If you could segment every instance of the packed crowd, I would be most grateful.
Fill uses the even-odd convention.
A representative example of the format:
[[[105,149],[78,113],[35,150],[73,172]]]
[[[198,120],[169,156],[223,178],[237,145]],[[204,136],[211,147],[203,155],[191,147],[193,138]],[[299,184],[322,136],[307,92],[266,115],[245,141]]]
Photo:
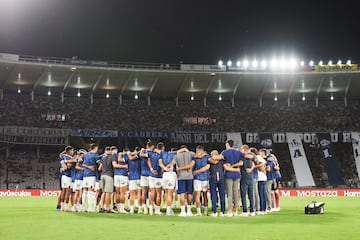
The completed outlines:
[[[211,216],[254,216],[280,210],[278,187],[281,177],[279,163],[275,155],[263,149],[250,148],[247,144],[235,149],[233,140],[226,140],[225,150],[220,153],[216,150],[207,153],[202,145],[198,145],[193,153],[184,145],[180,146],[178,150],[165,151],[165,145],[161,142],[156,144],[149,140],[144,149],[136,148],[133,152],[125,148],[121,153],[116,146],[106,147],[102,155],[98,155],[98,145],[92,143],[88,151],[81,149],[75,152],[72,146],[67,146],[60,156],[59,168],[61,175],[60,181],[61,189],[57,209],[63,211],[90,212],[134,214],[137,208],[137,214],[161,215],[161,204],[164,203],[167,216],[173,216],[173,202],[177,203],[176,196],[180,196],[180,217],[208,215],[208,190],[210,190],[211,206]],[[126,193],[129,193],[128,207],[129,211],[125,209]],[[192,213],[192,207],[195,202],[196,214]],[[205,210],[200,209],[202,203]]]
[[[29,96],[17,95],[6,95],[0,102],[0,125],[5,126],[15,125],[19,126],[94,129],[102,129],[172,131],[245,132],[274,132],[278,131],[287,132],[326,132],[360,130],[360,105],[358,101],[350,102],[346,108],[342,102],[322,102],[317,108],[314,104],[298,102],[289,107],[285,103],[265,102],[263,107],[259,107],[257,103],[246,103],[242,102],[236,103],[234,109],[228,102],[208,102],[208,106],[204,107],[202,102],[191,101],[180,102],[177,108],[174,101],[164,100],[151,100],[151,107],[144,100],[125,100],[121,106],[118,99],[94,99],[93,105],[88,98],[66,98],[62,104],[57,97],[35,97],[34,101],[29,100]],[[206,118],[211,119],[211,124],[194,124],[184,123],[184,118]],[[50,112],[61,116],[61,121],[48,118]]]
[[[50,154],[42,152],[37,156],[36,152],[22,152],[12,151],[8,159],[6,161],[4,155],[0,154],[0,189],[59,189],[58,178],[59,174],[57,165],[55,161],[57,158],[56,154]]]

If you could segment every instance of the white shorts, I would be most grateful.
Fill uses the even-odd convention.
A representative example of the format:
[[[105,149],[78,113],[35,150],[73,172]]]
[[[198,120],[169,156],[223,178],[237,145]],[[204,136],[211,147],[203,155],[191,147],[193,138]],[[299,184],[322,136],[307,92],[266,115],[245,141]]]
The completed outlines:
[[[83,186],[83,180],[75,180],[73,187],[73,189],[74,191],[81,190]]]
[[[130,191],[135,190],[140,190],[141,188],[140,183],[140,179],[138,180],[129,180],[129,189]]]
[[[194,180],[194,191],[202,191],[204,192],[208,190],[209,186],[209,185],[208,181],[206,181]]]
[[[163,189],[173,189],[173,191],[176,187],[177,180],[177,176],[175,172],[165,172],[163,175],[162,183],[163,185]]]
[[[119,187],[121,188],[127,186],[129,181],[127,176],[117,175],[115,175],[114,178],[114,185],[115,187]]]
[[[162,179],[160,178],[149,177],[149,188],[162,188]]]
[[[140,181],[140,186],[143,187],[149,187],[149,176],[141,176]]]
[[[84,177],[83,180],[83,188],[90,188],[94,189],[95,187],[96,182],[96,178],[95,176],[92,176],[88,177]]]
[[[62,188],[70,188],[71,186],[71,181],[72,183],[71,178],[72,177],[70,177],[63,175],[61,178],[61,184]]]

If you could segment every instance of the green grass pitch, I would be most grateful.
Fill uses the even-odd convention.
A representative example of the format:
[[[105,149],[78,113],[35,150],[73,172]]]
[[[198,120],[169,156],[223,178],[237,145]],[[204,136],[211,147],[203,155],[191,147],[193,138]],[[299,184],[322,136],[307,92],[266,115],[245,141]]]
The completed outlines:
[[[281,211],[262,216],[250,217],[187,217],[183,218],[179,217],[132,215],[89,213],[55,212],[56,198],[42,197],[0,197],[0,240],[35,239],[65,240],[76,239],[124,239],[128,240],[135,239],[153,239],[157,240],[166,239],[188,239],[192,240],[199,239],[256,239],[260,240],[289,239],[305,239],[310,240],[325,239],[329,240],[338,239],[360,239],[360,199],[356,197],[352,198],[341,197],[335,198],[297,198],[293,197],[281,199]],[[325,202],[325,215],[304,215],[304,205],[314,200]]]

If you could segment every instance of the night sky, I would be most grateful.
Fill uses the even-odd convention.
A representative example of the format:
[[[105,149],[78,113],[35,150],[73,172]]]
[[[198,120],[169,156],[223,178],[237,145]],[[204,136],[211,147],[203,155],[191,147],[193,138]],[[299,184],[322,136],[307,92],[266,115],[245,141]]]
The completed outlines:
[[[234,61],[246,58],[264,58],[269,59],[275,56],[296,56],[299,60],[332,61],[351,59],[353,63],[360,62],[360,17],[357,1],[336,1],[335,4],[328,1],[252,1],[173,0],[37,0],[0,0],[0,52],[40,56],[68,57],[77,56],[81,59],[172,63],[193,63],[216,64],[219,59],[226,60],[230,59]]]

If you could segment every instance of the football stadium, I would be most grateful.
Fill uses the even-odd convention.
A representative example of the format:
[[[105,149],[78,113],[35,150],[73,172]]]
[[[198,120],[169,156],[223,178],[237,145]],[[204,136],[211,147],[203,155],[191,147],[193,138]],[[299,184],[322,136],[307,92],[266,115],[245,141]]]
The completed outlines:
[[[303,4],[259,4],[204,1],[157,1],[90,1],[0,0],[0,240],[17,239],[184,239],[190,238],[203,239],[357,239],[360,235],[360,73],[358,50],[356,7],[323,5],[319,3]],[[338,20],[347,17],[346,25]]]
[[[76,234],[71,237],[97,238],[109,231],[114,238],[118,230],[122,237],[134,238],[134,226],[142,226],[136,232],[136,239],[147,238],[153,229],[158,227],[159,238],[194,236],[212,239],[227,239],[237,232],[256,239],[266,239],[269,233],[276,240],[289,235],[295,239],[313,238],[322,239],[333,237],[340,240],[358,235],[360,183],[359,178],[360,158],[358,154],[360,137],[359,130],[359,65],[349,62],[332,64],[290,63],[276,66],[272,61],[256,66],[256,59],[246,67],[247,63],[205,65],[183,64],[179,65],[122,63],[89,60],[36,57],[2,53],[0,62],[1,76],[1,167],[0,178],[1,224],[3,240],[12,237],[29,239],[42,238],[57,238],[62,235],[63,227]],[[122,169],[111,165],[111,192],[106,196],[99,167],[106,156],[113,156],[116,166],[127,165]],[[86,189],[84,164],[90,160],[85,155],[96,155],[94,171],[100,173]],[[234,161],[225,153],[232,150],[240,154],[235,162],[222,166],[214,179],[215,164],[209,160]],[[304,214],[304,206],[314,201],[325,204],[320,215]],[[181,176],[181,166],[187,172],[192,170],[189,181],[193,186],[175,184],[175,179]],[[248,169],[256,169],[258,177],[251,171],[250,189],[243,187],[245,163]],[[233,182],[237,190],[233,193],[228,181],[232,174],[241,175],[241,180]],[[81,231],[79,225],[98,224],[100,229]],[[263,170],[254,166],[261,165],[256,156],[265,163]],[[264,181],[257,180],[262,170],[265,174]],[[184,163],[185,155],[191,153],[188,163]],[[154,180],[143,181],[143,175]],[[83,172],[83,176],[76,178],[77,172]],[[267,234],[258,230],[260,226]],[[247,153],[253,154],[248,160]],[[145,167],[150,173],[144,174]]]

